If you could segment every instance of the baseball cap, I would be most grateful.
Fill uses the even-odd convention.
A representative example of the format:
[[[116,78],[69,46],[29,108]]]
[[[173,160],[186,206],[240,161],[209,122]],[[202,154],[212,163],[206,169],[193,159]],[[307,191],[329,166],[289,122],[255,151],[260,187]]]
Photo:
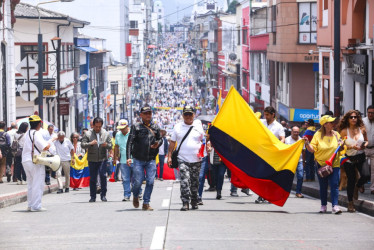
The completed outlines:
[[[29,121],[32,122],[42,121],[41,120],[41,118],[37,115],[33,115],[29,117]]]
[[[325,123],[330,122],[334,122],[336,118],[332,117],[328,115],[325,115],[321,117],[320,120],[320,124],[323,126]]]
[[[124,119],[121,119],[118,123],[117,129],[123,129],[127,127],[128,125],[128,121]]]
[[[183,114],[188,113],[193,113],[196,111],[190,106],[188,105],[184,107],[183,110]]]
[[[152,110],[150,106],[143,106],[140,111],[142,113],[148,112],[152,112]]]

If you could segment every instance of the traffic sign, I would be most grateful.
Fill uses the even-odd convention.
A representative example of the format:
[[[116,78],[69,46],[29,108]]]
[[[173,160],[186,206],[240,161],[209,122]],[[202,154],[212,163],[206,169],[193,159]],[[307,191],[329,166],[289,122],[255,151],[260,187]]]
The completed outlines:
[[[23,84],[20,90],[20,96],[26,101],[34,101],[38,96],[38,89],[36,85],[32,83],[28,84]]]
[[[29,78],[32,78],[38,71],[38,66],[37,62],[32,59],[30,55],[28,55],[18,64],[16,68],[19,73],[26,79],[28,78],[27,71],[28,69],[29,71]]]

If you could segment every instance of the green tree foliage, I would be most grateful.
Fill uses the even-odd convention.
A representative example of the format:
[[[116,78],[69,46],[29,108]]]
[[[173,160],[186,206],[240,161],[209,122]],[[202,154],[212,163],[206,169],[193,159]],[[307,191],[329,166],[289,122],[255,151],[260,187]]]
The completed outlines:
[[[229,4],[228,11],[227,9],[226,13],[236,14],[236,5],[239,3],[235,0],[233,1]]]

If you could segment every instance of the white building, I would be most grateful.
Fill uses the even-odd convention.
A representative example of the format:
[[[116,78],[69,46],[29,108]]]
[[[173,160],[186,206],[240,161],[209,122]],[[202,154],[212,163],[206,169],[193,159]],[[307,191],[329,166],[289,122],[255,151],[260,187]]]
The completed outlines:
[[[3,1],[3,17],[1,21],[0,19],[0,24],[3,30],[0,34],[1,40],[1,48],[0,53],[1,57],[0,84],[0,120],[5,121],[7,126],[9,127],[11,122],[14,122],[16,118],[16,99],[14,69],[15,68],[14,61],[14,31],[12,28],[11,11],[12,13],[11,7],[13,7],[10,1]]]
[[[120,31],[120,45],[121,43],[120,50],[120,60],[123,64],[127,62],[126,51],[126,44],[129,43],[129,30],[130,26],[129,19],[129,1],[127,0],[120,0],[120,27],[122,27]]]
[[[75,99],[74,94],[74,87],[77,83],[75,78],[74,51],[74,38],[78,28],[82,28],[90,23],[55,12],[40,8],[40,26],[43,37],[44,56],[43,83],[43,119],[53,123],[62,130],[64,130],[68,135],[75,130],[76,120],[76,112],[75,105],[69,105],[64,107],[64,111],[60,110],[61,113],[65,112],[69,115],[60,115],[61,124],[58,124],[57,90],[57,65],[56,54],[51,39],[57,37],[61,38],[61,49],[60,92],[60,97],[67,98],[69,104],[74,103]],[[38,12],[35,6],[23,3],[20,3],[15,10],[15,14],[17,21],[14,27],[15,46],[14,49],[14,58],[15,66],[19,65],[28,53],[34,61],[37,61],[39,24],[38,21]],[[38,102],[34,100],[29,101],[24,99],[19,95],[23,93],[21,89],[23,85],[27,85],[27,78],[16,70],[16,92],[16,117],[20,118],[32,115],[38,110]],[[39,77],[35,74],[30,76],[30,86],[37,86]]]
[[[152,28],[155,32],[153,34],[153,39],[155,44],[160,44],[161,37],[161,33],[165,31],[165,25],[164,12],[164,8],[162,2],[163,1],[158,0],[154,2],[152,16]]]

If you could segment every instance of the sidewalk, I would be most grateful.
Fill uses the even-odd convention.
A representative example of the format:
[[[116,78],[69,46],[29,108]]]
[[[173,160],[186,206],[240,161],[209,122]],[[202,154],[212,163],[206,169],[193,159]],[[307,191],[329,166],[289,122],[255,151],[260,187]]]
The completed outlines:
[[[354,202],[356,210],[367,215],[374,216],[374,195],[370,194],[370,184],[365,184],[365,192],[362,194],[359,192],[358,200],[355,200]],[[303,194],[319,199],[320,198],[319,191],[319,182],[316,176],[316,181],[312,182],[303,182],[302,191]],[[346,211],[348,205],[347,190],[343,190],[339,192],[339,205],[343,207],[342,211]],[[328,201],[331,201],[330,196],[330,187],[328,190]],[[293,184],[293,191],[296,187],[296,177]]]
[[[4,183],[0,185],[0,209],[9,206],[23,202],[27,200],[27,184],[21,185],[17,185],[17,182],[12,182],[12,181],[8,183],[6,180],[6,177],[3,178]],[[53,178],[51,178],[51,185],[47,186],[47,184],[44,189],[44,194],[47,194],[57,190],[58,189],[57,180]]]

